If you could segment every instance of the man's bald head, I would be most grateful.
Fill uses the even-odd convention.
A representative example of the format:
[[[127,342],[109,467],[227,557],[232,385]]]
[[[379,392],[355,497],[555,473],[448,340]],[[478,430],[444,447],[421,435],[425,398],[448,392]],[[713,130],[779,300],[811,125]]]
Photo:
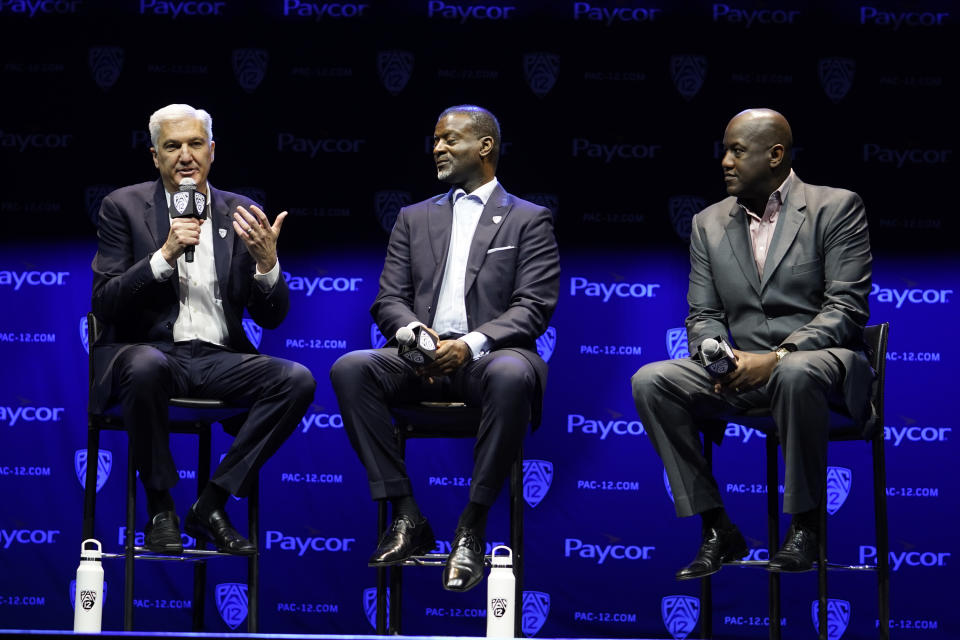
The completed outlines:
[[[785,117],[780,113],[774,110],[766,108],[753,108],[742,111],[734,116],[728,124],[728,130],[735,125],[758,142],[767,146],[782,145],[785,151],[784,162],[788,170],[791,162],[793,138],[791,128]]]
[[[754,108],[741,111],[729,121],[724,136],[724,154],[722,165],[728,193],[752,202],[752,206],[759,206],[790,174],[793,141],[791,128],[785,117],[777,111],[765,108]]]

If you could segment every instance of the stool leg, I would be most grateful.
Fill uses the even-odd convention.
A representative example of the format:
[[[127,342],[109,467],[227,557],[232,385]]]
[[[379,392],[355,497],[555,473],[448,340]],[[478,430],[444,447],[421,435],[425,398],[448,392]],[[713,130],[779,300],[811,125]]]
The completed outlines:
[[[95,534],[95,514],[97,474],[99,462],[99,427],[95,425],[92,419],[88,417],[87,462],[84,497],[82,536],[84,540],[93,538]]]
[[[402,595],[402,563],[392,567],[390,571],[389,604],[389,627],[388,631],[389,635],[402,635],[402,613],[401,609]]]
[[[387,593],[387,574],[388,572],[386,567],[378,567],[376,571],[377,575],[376,596],[376,633],[379,635],[387,635],[388,614]],[[377,507],[378,519],[377,529],[378,533],[377,540],[379,540],[385,532],[388,525],[387,520],[387,500],[380,500]]]
[[[513,569],[515,578],[514,623],[514,638],[522,638],[522,609],[524,572],[523,527],[524,506],[523,491],[523,454],[521,448],[512,467],[510,483],[510,503],[511,507],[510,520],[511,544],[513,555]]]
[[[818,619],[820,640],[827,640],[828,625],[827,620],[828,594],[827,587],[827,564],[826,555],[827,533],[826,486],[826,478],[824,478],[823,491],[818,512],[819,525],[818,548],[818,594],[819,604]]]
[[[880,626],[880,637],[884,640],[889,640],[890,616],[889,589],[890,574],[889,569],[889,549],[885,470],[885,457],[883,436],[882,432],[872,442],[873,455],[875,527],[878,558],[877,567],[878,593],[878,607]]]
[[[134,460],[134,436],[131,429],[128,434],[126,520],[126,527],[124,548],[125,556],[124,605],[124,631],[133,631],[134,561],[136,498],[136,470]]]
[[[259,483],[257,479],[253,484],[248,499],[248,538],[258,551],[248,559],[248,633],[258,633],[259,557],[258,525],[259,519]]]
[[[211,438],[211,428],[209,424],[197,423],[195,427],[198,435],[197,491],[198,498],[205,487],[210,474]],[[194,563],[193,629],[196,633],[204,629],[205,607],[206,561],[199,561]],[[200,549],[200,544],[197,540],[197,548]]]
[[[779,547],[779,516],[780,510],[779,501],[778,466],[778,444],[772,434],[768,434],[766,442],[767,502],[768,528],[768,554],[771,559]],[[770,618],[769,637],[773,640],[781,640],[781,620],[780,577],[779,573],[769,572],[769,614]]]
[[[708,639],[712,637],[712,585],[710,575],[700,579],[700,596],[701,610],[700,614],[701,620],[700,626],[701,630],[700,639]],[[703,439],[703,452],[707,463],[708,469],[712,471],[712,460],[713,448],[710,440],[705,437]]]

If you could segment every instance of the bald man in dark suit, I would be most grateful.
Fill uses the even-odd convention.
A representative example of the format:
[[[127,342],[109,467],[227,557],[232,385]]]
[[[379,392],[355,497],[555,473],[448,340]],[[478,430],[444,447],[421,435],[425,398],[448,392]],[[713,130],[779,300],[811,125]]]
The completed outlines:
[[[701,450],[698,420],[721,417],[736,419],[736,414],[755,407],[770,408],[786,460],[784,511],[794,515],[783,546],[769,561],[770,571],[805,571],[811,568],[817,549],[817,509],[823,492],[830,407],[841,407],[866,429],[874,428],[869,400],[873,373],[862,350],[871,281],[871,254],[864,205],[855,192],[806,184],[791,170],[792,130],[783,115],[768,109],[750,109],[735,116],[725,129],[722,168],[729,196],[694,216],[690,243],[689,314],[685,323],[692,352],[706,339],[720,336],[733,342],[736,364],[734,370],[718,381],[710,377],[696,358],[649,363],[632,378],[633,395],[639,415],[666,469],[678,516],[702,515],[703,541],[694,561],[676,573],[678,579],[700,578],[718,571],[723,561],[742,558],[747,552],[745,540],[724,510],[719,490]],[[723,433],[707,433],[706,437],[719,441]]]

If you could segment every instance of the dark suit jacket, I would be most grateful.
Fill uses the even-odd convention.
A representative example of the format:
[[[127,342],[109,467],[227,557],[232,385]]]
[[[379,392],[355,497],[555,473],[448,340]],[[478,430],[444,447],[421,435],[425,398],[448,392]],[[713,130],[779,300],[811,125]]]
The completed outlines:
[[[498,184],[483,210],[471,243],[464,286],[466,310],[469,330],[483,333],[492,340],[492,349],[514,349],[532,364],[537,373],[541,395],[546,382],[547,365],[536,353],[535,341],[547,328],[558,299],[560,266],[551,213],[547,209],[509,194]],[[445,268],[452,227],[452,207],[448,193],[402,208],[391,235],[377,297],[370,311],[384,336],[394,336],[399,328],[415,320],[432,327]],[[533,415],[540,415],[538,405]]]
[[[845,367],[844,394],[848,412],[862,425],[870,418],[869,395],[872,372],[862,350],[862,333],[869,316],[868,297],[871,286],[871,255],[865,210],[859,195],[846,190],[805,184],[795,175],[782,207],[761,278],[758,273],[749,237],[747,216],[732,196],[712,205],[694,217],[691,238],[691,265],[688,301],[690,310],[686,323],[691,351],[706,338],[728,334],[739,349],[756,352],[771,351],[784,344],[793,344],[800,350],[826,349],[838,357]]]
[[[94,388],[91,397],[91,410],[102,411],[110,399],[113,360],[127,343],[151,343],[163,348],[173,344],[173,325],[179,314],[179,279],[176,273],[164,282],[156,282],[149,263],[151,255],[165,243],[170,225],[163,183],[159,180],[121,188],[108,195],[101,205],[98,234],[98,251],[91,264],[94,274],[92,304],[93,313],[107,326],[94,352]],[[221,298],[228,327],[228,347],[240,352],[257,353],[241,327],[244,308],[261,327],[274,328],[284,319],[289,307],[289,291],[282,275],[271,291],[265,292],[254,283],[255,262],[241,239],[234,234],[232,215],[238,204],[248,208],[253,202],[242,195],[210,188],[212,206],[206,224],[213,224],[214,256]]]

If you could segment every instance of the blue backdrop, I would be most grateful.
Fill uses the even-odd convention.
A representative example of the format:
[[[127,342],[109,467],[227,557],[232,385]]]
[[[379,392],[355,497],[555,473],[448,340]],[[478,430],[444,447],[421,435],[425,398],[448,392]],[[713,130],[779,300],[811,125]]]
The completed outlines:
[[[949,329],[957,315],[956,206],[950,192],[955,169],[956,10],[951,2],[833,3],[442,2],[168,1],[0,0],[0,81],[5,90],[0,110],[0,214],[0,362],[0,628],[71,628],[70,586],[78,561],[86,420],[87,355],[82,322],[89,308],[98,201],[114,187],[155,177],[145,127],[149,112],[179,100],[211,110],[218,153],[211,181],[264,202],[270,214],[291,210],[281,235],[280,262],[292,290],[291,313],[278,331],[247,330],[263,352],[304,362],[319,381],[314,401],[296,433],[261,472],[261,629],[268,632],[372,633],[370,552],[376,544],[375,515],[362,468],[347,441],[327,370],[343,352],[378,344],[367,310],[375,295],[388,231],[400,205],[438,193],[428,153],[435,115],[451,103],[478,102],[498,113],[505,127],[500,179],[508,190],[552,207],[556,217],[562,264],[561,301],[539,348],[550,366],[543,425],[525,444],[526,558],[524,629],[529,636],[686,637],[697,617],[697,584],[675,582],[672,573],[691,558],[699,542],[699,521],[676,519],[659,461],[633,408],[628,379],[645,362],[683,355],[689,216],[722,195],[718,144],[728,117],[746,106],[773,106],[790,118],[796,137],[795,168],[804,181],[856,189],[866,201],[875,261],[870,323],[890,321],[886,424],[893,624],[901,638],[954,638],[960,627],[949,571],[955,569],[957,476],[950,471],[957,449],[949,372],[959,355]],[[874,563],[869,446],[852,442],[831,446],[830,558]],[[765,559],[764,435],[731,423],[714,464],[730,513],[748,538],[753,559]],[[446,549],[468,490],[471,442],[414,441],[407,452],[418,498]],[[483,587],[462,595],[442,591],[439,568],[407,572],[405,632],[483,635]],[[191,571],[170,563],[139,563],[137,569],[137,627],[182,631],[190,626]],[[766,572],[729,568],[714,578],[716,637],[766,637]],[[876,637],[877,609],[873,574],[832,573],[833,639]],[[97,535],[111,552],[122,547],[126,437],[106,432],[100,456]],[[210,563],[207,628],[243,631],[245,562]],[[815,574],[783,579],[785,636],[814,638]],[[195,440],[177,435],[173,446],[182,471],[174,496],[182,512],[196,491]],[[121,628],[122,562],[106,562],[105,629]],[[502,499],[489,523],[490,542],[508,539],[506,503]],[[234,521],[245,522],[243,501],[229,501]],[[217,432],[213,457],[227,450],[229,438]]]

